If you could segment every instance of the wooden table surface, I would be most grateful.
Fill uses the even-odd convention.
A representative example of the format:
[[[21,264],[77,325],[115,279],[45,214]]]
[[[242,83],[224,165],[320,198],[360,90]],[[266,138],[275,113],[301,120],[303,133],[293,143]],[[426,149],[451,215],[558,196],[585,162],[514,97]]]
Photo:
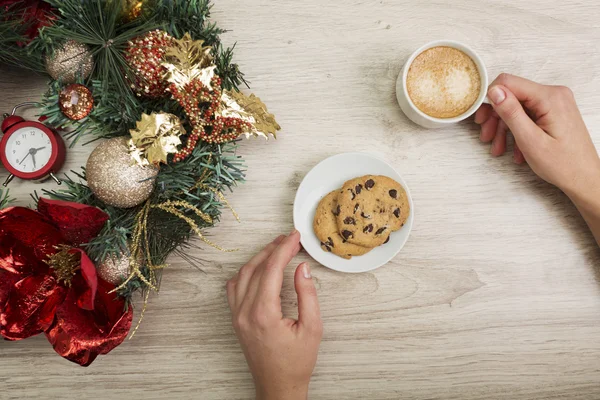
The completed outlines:
[[[229,216],[211,232],[213,241],[243,250],[226,256],[208,247],[195,255],[206,260],[202,273],[174,256],[136,337],[83,369],[55,355],[43,335],[20,342],[0,342],[0,398],[252,399],[252,381],[232,329],[224,289],[225,282],[253,254],[276,235],[292,230],[292,203],[301,178],[320,160],[337,153],[360,150],[375,153],[395,165],[411,187],[417,212],[413,232],[403,251],[390,264],[369,273],[348,276],[312,263],[324,320],[324,337],[310,391],[310,399],[600,399],[600,252],[575,208],[561,192],[538,179],[527,167],[513,165],[511,157],[492,158],[486,145],[479,143],[477,126],[470,120],[445,130],[424,130],[406,120],[395,100],[395,81],[404,60],[414,49],[431,40],[449,38],[468,43],[482,55],[492,77],[507,71],[545,83],[570,85],[596,143],[600,148],[600,40],[599,4],[593,1],[513,0],[408,1],[402,0],[305,1],[217,0],[212,18],[230,31],[222,37],[227,44],[237,43],[235,58],[251,83],[252,90],[267,103],[283,127],[279,140],[265,144],[259,140],[242,143],[240,151],[248,162],[248,181],[228,197],[243,219],[242,225]],[[1,111],[21,101],[38,99],[44,90],[44,79],[5,67],[0,75]],[[286,273],[283,301],[286,313],[294,316],[296,303],[290,267]],[[11,191],[21,205],[30,204],[29,193],[44,186],[13,181]],[[71,150],[66,169],[75,169],[86,162],[91,146]],[[294,262],[312,261],[307,254],[300,254]]]

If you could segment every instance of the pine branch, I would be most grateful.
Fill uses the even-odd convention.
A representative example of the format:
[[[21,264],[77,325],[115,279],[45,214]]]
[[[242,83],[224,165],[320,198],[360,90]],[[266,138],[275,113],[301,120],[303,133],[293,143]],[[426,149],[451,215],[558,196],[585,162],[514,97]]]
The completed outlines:
[[[131,71],[123,55],[129,40],[157,27],[153,19],[133,23],[123,24],[120,19],[122,8],[121,1],[109,1],[105,0],[91,1],[69,0],[47,0],[51,5],[58,9],[61,17],[56,23],[43,29],[35,43],[37,49],[51,54],[58,44],[71,39],[89,46],[94,59],[94,66],[91,76],[87,82],[89,86],[92,80],[97,80],[102,82],[101,90],[103,95],[113,92],[119,93],[119,106],[138,107],[138,99],[130,89],[125,76],[131,75]]]
[[[2,209],[8,206],[8,205],[14,200],[9,197],[9,193],[8,189],[6,189],[0,188],[0,209]]]
[[[249,88],[249,83],[245,80],[244,75],[239,69],[238,65],[232,62],[235,45],[230,48],[225,48],[219,43],[216,47],[215,51],[217,55],[215,61],[217,74],[221,77],[223,82],[222,85],[225,89],[232,90],[239,90],[239,86],[242,84]]]
[[[186,33],[189,33],[194,40],[204,40],[206,45],[213,46],[220,42],[219,35],[226,31],[216,26],[216,24],[209,22],[211,5],[209,0],[157,0],[153,16],[157,23],[161,24],[166,31],[173,36],[179,39]]]

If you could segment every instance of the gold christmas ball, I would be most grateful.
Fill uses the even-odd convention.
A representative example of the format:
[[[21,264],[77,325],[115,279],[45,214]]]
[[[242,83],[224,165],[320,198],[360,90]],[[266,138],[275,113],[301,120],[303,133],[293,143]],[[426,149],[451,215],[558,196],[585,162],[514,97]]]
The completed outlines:
[[[52,54],[46,55],[45,60],[46,69],[52,78],[56,80],[60,79],[64,83],[68,84],[76,81],[78,77],[85,79],[91,74],[93,67],[93,58],[88,46],[73,40],[69,40],[54,50]]]
[[[96,147],[88,159],[86,166],[86,171],[88,186],[97,198],[109,205],[120,208],[129,208],[141,204],[151,195],[159,168],[153,165],[143,166],[134,163],[129,152],[128,141],[127,137],[120,137],[107,140]]]
[[[92,92],[86,86],[79,84],[71,84],[62,89],[59,95],[59,105],[61,110],[66,117],[72,120],[79,120],[84,118],[89,115],[93,107],[94,102]]]
[[[136,0],[123,0],[122,5],[123,3],[123,13],[125,22],[130,22],[136,19],[141,15],[144,5],[144,1]]]
[[[120,285],[129,276],[130,270],[129,271],[130,263],[129,255],[122,253],[118,255],[110,255],[101,263],[96,266],[96,270],[99,277],[108,282],[116,286]]]

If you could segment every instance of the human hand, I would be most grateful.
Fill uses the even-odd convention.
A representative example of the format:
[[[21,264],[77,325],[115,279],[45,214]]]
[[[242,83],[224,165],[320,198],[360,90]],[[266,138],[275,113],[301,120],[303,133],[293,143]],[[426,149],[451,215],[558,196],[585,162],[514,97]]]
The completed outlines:
[[[515,139],[514,160],[518,163],[527,162],[535,173],[543,179],[555,185],[573,198],[594,187],[600,187],[600,159],[570,89],[560,86],[546,86],[518,77],[502,73],[490,86],[488,94],[493,106],[484,105],[476,113],[475,122],[481,125],[481,142],[492,142],[491,153],[495,156],[503,155],[506,150],[507,129],[513,134]]]
[[[322,325],[317,294],[308,264],[303,263],[298,266],[294,275],[296,293],[298,297],[298,321],[283,317],[280,298],[284,269],[300,249],[300,233],[295,231],[288,236],[279,236],[246,264],[240,270],[227,284],[227,297],[232,314],[234,327],[255,382],[257,399],[265,400],[276,399],[306,399],[310,379],[316,363],[318,350],[322,335]]]

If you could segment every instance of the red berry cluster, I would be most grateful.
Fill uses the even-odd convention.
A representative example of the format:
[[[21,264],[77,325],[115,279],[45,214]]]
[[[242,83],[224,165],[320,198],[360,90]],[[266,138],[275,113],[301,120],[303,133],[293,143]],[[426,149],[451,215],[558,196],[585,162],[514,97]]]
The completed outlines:
[[[173,38],[167,33],[161,30],[154,30],[135,38],[128,43],[128,47],[125,52],[125,58],[132,71],[135,76],[129,78],[132,89],[140,96],[145,96],[153,98],[161,97],[165,95],[168,84],[164,78],[166,70],[161,64],[166,51],[173,44]]]
[[[173,83],[169,86],[169,91],[173,94],[173,98],[182,106],[193,128],[187,140],[185,147],[175,154],[172,162],[179,162],[188,157],[194,149],[199,139],[211,143],[223,143],[234,140],[243,133],[251,129],[251,124],[239,118],[214,116],[219,108],[222,95],[221,78],[215,75],[211,81],[212,91],[198,79],[192,80],[181,89]],[[201,107],[202,103],[209,103],[203,112]]]

